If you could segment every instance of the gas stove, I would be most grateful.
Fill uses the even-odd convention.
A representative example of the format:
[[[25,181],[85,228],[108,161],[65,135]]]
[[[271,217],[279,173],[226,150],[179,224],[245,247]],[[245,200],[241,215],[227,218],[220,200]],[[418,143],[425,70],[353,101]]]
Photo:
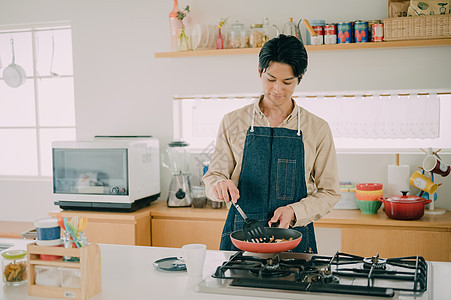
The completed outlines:
[[[428,280],[428,263],[420,256],[416,256],[393,258],[381,258],[377,253],[372,257],[364,257],[338,252],[332,256],[328,256],[285,252],[267,255],[238,251],[216,269],[215,273],[198,284],[197,291],[207,293],[230,294],[283,299],[327,299],[331,298],[358,299],[426,299]]]

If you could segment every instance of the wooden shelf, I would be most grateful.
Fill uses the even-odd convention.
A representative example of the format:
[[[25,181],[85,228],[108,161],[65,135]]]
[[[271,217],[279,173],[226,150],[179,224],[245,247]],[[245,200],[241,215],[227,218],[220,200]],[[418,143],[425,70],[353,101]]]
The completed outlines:
[[[322,45],[307,45],[306,47],[307,51],[327,51],[346,50],[365,49],[388,48],[415,47],[442,46],[447,45],[451,45],[451,38],[444,38],[442,39],[416,40],[394,41],[379,42],[357,43],[342,44]],[[155,52],[155,58],[182,57],[205,56],[231,55],[254,54],[258,54],[261,48],[242,48],[238,49],[224,49],[218,50],[214,49],[206,50],[184,51],[168,52]]]
[[[79,268],[81,267],[80,263],[72,262],[65,262],[60,259],[52,261],[41,260],[37,259],[32,259],[29,261],[30,265],[34,265],[53,266],[61,267],[74,268]]]

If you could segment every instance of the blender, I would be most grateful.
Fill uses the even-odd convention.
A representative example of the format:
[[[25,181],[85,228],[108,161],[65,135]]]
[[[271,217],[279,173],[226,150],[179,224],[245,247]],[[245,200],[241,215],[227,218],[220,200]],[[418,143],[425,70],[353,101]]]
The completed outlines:
[[[168,207],[184,207],[191,206],[192,200],[188,169],[189,159],[188,143],[183,141],[174,141],[169,143],[166,150],[167,156],[167,165],[165,165],[171,173],[171,178],[167,202]]]

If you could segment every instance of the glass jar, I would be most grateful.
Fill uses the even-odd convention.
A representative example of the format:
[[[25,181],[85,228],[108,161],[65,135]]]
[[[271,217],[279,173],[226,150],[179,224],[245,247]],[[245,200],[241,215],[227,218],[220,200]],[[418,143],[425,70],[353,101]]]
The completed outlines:
[[[36,265],[35,268],[35,284],[41,286],[47,286],[60,287],[61,285],[61,277],[59,269],[57,267]]]
[[[263,29],[263,24],[252,24],[250,33],[249,38],[249,46],[253,48],[262,47],[264,43],[268,40],[268,38],[265,34],[264,30]]]
[[[216,209],[221,209],[223,206],[223,201],[215,201],[211,200],[211,208]]]
[[[28,253],[24,250],[10,250],[2,253],[3,259],[2,264],[2,268],[3,280],[6,285],[20,285],[27,282],[27,259],[26,254]]]
[[[186,51],[191,49],[188,36],[186,35],[185,30],[186,29],[182,28],[181,27],[180,32],[178,39],[177,50],[180,51]]]
[[[273,24],[270,24],[269,18],[268,17],[264,17],[262,23],[263,23],[262,25],[263,31],[265,35],[266,41],[276,37],[279,36],[279,31],[277,26]]]
[[[298,35],[297,31],[297,27],[295,23],[293,22],[293,18],[290,18],[290,21],[284,24],[283,31],[281,32],[285,35],[290,36],[295,36],[299,38]]]
[[[248,47],[248,36],[243,24],[238,21],[235,22],[237,23],[232,24],[229,36],[228,48],[244,48]]]
[[[76,234],[76,236],[75,236],[70,233],[66,231],[64,233],[63,239],[63,243],[65,248],[80,248],[88,245],[87,239],[83,231]],[[79,257],[65,256],[64,255],[63,260],[63,261],[70,262],[79,262]]]
[[[191,186],[192,194],[193,192],[193,197],[192,206],[195,208],[204,208],[206,204],[207,200],[205,193],[205,187],[203,186]]]

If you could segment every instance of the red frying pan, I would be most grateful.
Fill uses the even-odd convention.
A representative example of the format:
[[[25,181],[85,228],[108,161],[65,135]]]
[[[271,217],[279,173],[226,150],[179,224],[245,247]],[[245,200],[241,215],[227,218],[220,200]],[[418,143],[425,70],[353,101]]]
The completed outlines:
[[[273,227],[265,227],[265,229],[270,236],[274,236],[276,240],[277,239],[285,239],[289,241],[277,243],[257,243],[249,242],[245,241],[244,231],[239,230],[232,232],[230,237],[233,244],[239,249],[245,251],[257,253],[273,253],[284,252],[292,249],[296,247],[300,242],[302,238],[302,234],[294,229],[288,229]],[[292,238],[292,240],[288,239]]]

